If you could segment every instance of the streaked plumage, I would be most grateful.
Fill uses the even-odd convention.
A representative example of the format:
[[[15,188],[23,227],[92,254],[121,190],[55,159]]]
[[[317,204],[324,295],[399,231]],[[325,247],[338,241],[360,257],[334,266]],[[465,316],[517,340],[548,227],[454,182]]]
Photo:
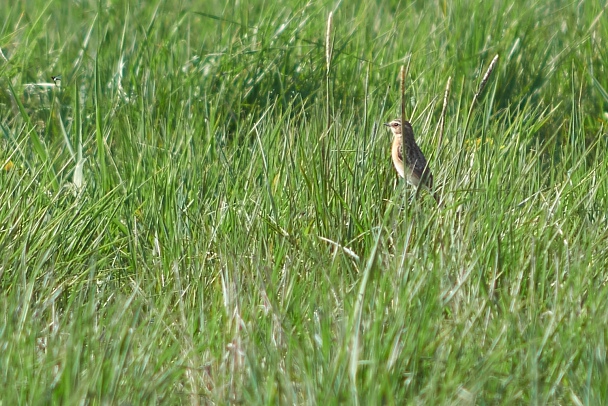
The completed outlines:
[[[394,137],[392,145],[392,158],[395,168],[400,176],[406,179],[406,181],[417,188],[422,181],[422,186],[433,194],[433,196],[439,205],[439,197],[433,190],[433,177],[425,157],[415,141],[412,126],[408,121],[405,121],[403,127],[400,119],[396,119],[388,123],[383,124],[391,129]]]

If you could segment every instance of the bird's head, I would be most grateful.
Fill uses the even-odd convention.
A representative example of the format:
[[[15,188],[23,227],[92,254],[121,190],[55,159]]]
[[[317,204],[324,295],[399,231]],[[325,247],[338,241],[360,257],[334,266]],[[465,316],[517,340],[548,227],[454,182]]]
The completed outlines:
[[[405,133],[407,137],[413,137],[413,130],[410,122],[404,121],[403,126],[400,119],[395,119],[388,123],[384,123],[385,126],[389,127],[393,135],[397,137],[401,137]]]
[[[388,127],[395,136],[400,136],[402,133],[401,124],[401,120],[399,119],[395,119],[388,123],[384,123],[384,125]]]

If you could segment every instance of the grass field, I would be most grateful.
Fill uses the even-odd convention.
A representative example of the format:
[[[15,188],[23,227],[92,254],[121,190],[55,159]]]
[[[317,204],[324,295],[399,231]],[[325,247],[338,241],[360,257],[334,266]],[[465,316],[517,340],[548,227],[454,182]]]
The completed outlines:
[[[33,404],[326,404],[599,405],[608,403],[608,136],[608,12],[602,1],[371,1],[367,2],[233,1],[46,1],[4,2],[0,7],[0,362],[0,405]],[[419,195],[396,176],[390,160],[390,135],[381,124],[400,115],[399,71],[406,68],[406,114],[429,161],[445,203],[438,208],[429,194]],[[483,89],[479,86],[495,55],[500,56]],[[60,87],[50,78],[61,74]]]

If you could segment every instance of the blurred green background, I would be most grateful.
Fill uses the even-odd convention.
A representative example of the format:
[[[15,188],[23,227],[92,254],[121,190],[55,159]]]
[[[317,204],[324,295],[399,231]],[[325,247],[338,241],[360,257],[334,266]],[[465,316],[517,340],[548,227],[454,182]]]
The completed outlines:
[[[603,2],[529,1],[209,2],[36,1],[0,3],[0,315],[0,403],[9,404],[489,404],[604,404],[608,399],[605,337],[608,332],[607,173],[606,153],[608,26]],[[441,207],[397,178],[390,160],[390,135],[381,124],[401,115],[399,71],[405,67],[405,108],[445,203]],[[50,77],[61,75],[60,86]]]

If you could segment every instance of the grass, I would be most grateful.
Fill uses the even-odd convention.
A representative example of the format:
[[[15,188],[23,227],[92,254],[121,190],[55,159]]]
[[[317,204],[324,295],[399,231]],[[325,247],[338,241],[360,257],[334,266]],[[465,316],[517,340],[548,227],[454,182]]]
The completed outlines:
[[[608,200],[606,67],[608,27],[602,2],[395,2],[318,4],[295,2],[196,2],[165,0],[153,4],[37,1],[0,6],[0,161],[0,287],[0,375],[2,404],[391,404],[603,404],[608,400],[605,339],[608,332]],[[406,111],[441,189],[444,205],[438,209],[428,193],[412,200],[414,191],[396,178],[389,158],[390,138],[380,124],[400,115],[398,73],[406,65]],[[444,95],[449,76],[453,79],[445,111],[445,135],[439,137]],[[494,55],[500,58],[478,99],[475,95]],[[61,88],[53,85],[50,76],[62,74]]]

